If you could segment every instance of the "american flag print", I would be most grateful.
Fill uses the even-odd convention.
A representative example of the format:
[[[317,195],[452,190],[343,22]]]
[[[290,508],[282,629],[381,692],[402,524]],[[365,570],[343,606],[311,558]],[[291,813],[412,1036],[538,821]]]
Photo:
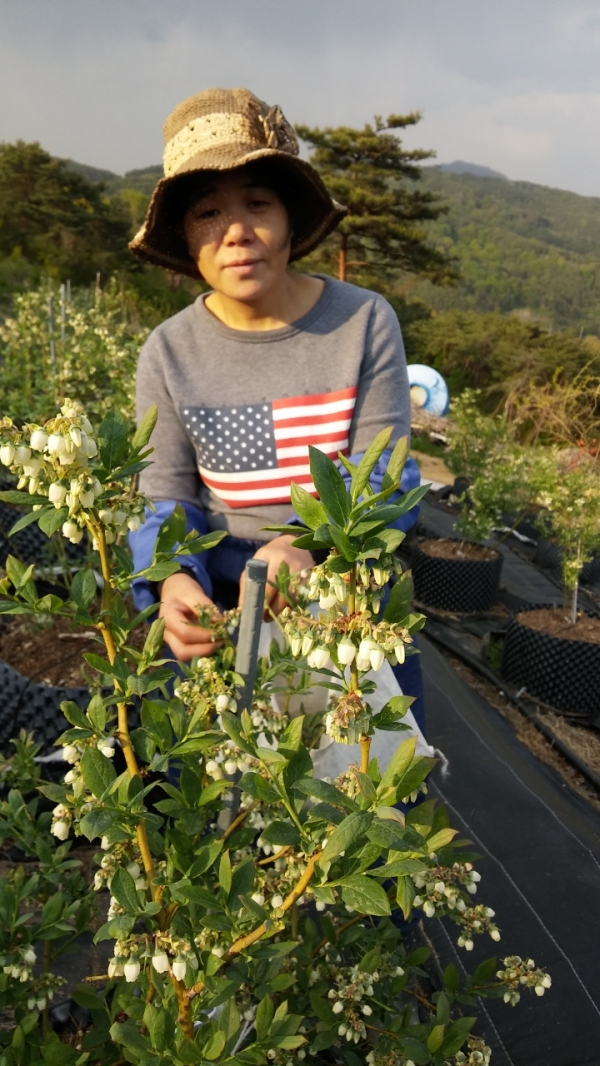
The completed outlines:
[[[184,407],[181,412],[185,427],[197,450],[199,472],[203,482],[231,508],[290,502],[290,482],[295,482],[316,496],[309,469],[308,446],[313,445],[332,458],[340,451],[346,454],[349,446],[349,433],[357,392],[354,387],[326,393],[291,397],[265,402],[224,407]]]

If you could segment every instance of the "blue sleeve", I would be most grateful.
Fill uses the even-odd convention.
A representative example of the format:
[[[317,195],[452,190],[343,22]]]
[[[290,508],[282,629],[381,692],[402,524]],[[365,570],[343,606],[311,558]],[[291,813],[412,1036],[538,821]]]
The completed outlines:
[[[390,503],[398,500],[405,493],[421,484],[421,477],[419,468],[415,460],[409,456],[406,461],[400,483],[400,489],[389,498]],[[381,491],[382,480],[391,455],[391,449],[386,449],[380,457],[370,477],[370,484],[375,493]],[[418,520],[421,506],[417,505],[406,514],[391,524],[393,528],[406,532],[414,526]],[[344,467],[340,465],[340,471],[348,489],[351,483],[351,477]],[[359,463],[364,453],[358,453],[349,457],[350,461],[355,465]],[[302,524],[298,516],[294,515],[289,524]]]
[[[155,504],[155,511],[146,510],[146,522],[135,532],[129,534],[129,543],[133,557],[134,572],[145,569],[151,565],[156,540],[161,525],[172,513],[176,505],[176,501],[160,501]],[[212,582],[207,569],[205,552],[197,555],[183,556],[182,561],[182,569],[188,570],[207,595],[212,598]],[[132,593],[136,610],[142,610],[159,599],[156,584],[141,576],[132,582]],[[208,531],[206,519],[202,510],[190,503],[181,503],[187,518],[187,532],[194,530],[200,535],[205,535]]]

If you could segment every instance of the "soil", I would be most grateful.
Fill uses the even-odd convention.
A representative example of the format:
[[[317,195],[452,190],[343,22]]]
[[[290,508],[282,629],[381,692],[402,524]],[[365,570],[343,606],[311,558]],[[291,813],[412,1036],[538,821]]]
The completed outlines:
[[[600,619],[580,612],[577,621],[574,625],[566,618],[564,609],[557,607],[553,608],[549,607],[518,613],[516,618],[519,623],[525,626],[562,639],[596,644],[600,644]]]
[[[498,557],[497,552],[482,545],[445,538],[431,538],[417,542],[420,551],[432,557],[449,559],[489,561]]]
[[[82,658],[83,652],[92,652],[105,657],[104,642],[93,629],[84,629],[59,616],[23,616],[5,616],[0,632],[0,660],[11,666],[22,675],[41,684],[70,688],[87,687],[97,683],[97,678]],[[148,626],[140,626],[131,635],[130,643],[134,646],[142,646]]]
[[[501,690],[472,670],[460,660],[445,650],[439,649],[444,657],[463,680],[482,695],[512,726],[518,739],[541,761],[552,767],[567,784],[587,800],[596,810],[600,811],[600,796],[583,775],[554,748],[552,744],[508,699]],[[570,723],[563,717],[549,711],[544,713],[538,711],[538,717],[576,754],[596,772],[600,772],[600,737],[592,731]]]

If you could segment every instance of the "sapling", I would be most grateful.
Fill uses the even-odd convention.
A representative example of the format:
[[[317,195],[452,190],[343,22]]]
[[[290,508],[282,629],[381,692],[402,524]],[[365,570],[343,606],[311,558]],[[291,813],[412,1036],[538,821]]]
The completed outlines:
[[[95,438],[71,402],[54,423],[18,429],[5,421],[0,440],[16,474],[42,528],[87,529],[96,543],[104,585],[99,604],[91,570],[78,573],[68,604],[37,595],[32,570],[8,561],[4,610],[66,613],[100,635],[106,655],[85,654],[88,664],[113,683],[114,692],[94,694],[85,712],[71,702],[62,705],[71,727],[57,740],[71,766],[63,784],[43,788],[56,804],[53,826],[100,842],[96,886],[110,891],[109,914],[95,939],[115,941],[103,991],[80,987],[75,994],[107,1038],[95,1061],[198,1063],[300,1065],[309,1056],[347,1065],[470,1062],[490,1051],[469,1034],[475,1020],[456,1013],[481,995],[502,996],[518,987],[547,988],[546,974],[512,957],[503,977],[494,979],[498,963],[491,959],[463,984],[449,967],[444,988],[428,999],[415,986],[429,949],[407,950],[397,924],[419,914],[449,918],[458,925],[458,945],[470,952],[476,935],[500,936],[491,908],[473,902],[480,878],[443,809],[430,799],[403,813],[397,806],[423,792],[435,759],[416,754],[416,736],[404,740],[382,768],[369,752],[376,728],[399,733],[412,698],[398,695],[375,714],[370,701],[384,662],[403,662],[424,619],[411,612],[412,583],[394,554],[404,535],[392,527],[424,494],[418,488],[396,501],[408,441],[395,445],[379,493],[370,490],[371,472],[390,442],[391,430],[379,435],[356,467],[341,455],[352,485],[348,491],[337,464],[311,448],[311,473],[319,499],[294,485],[292,501],[300,520],[296,545],[327,551],[327,561],[313,568],[297,602],[290,573],[278,579],[290,603],[278,620],[284,638],[260,661],[249,707],[240,708],[243,678],[235,672],[234,617],[214,621],[222,643],[213,656],[194,662],[175,676],[164,656],[162,620],[153,622],[141,652],[129,644],[131,630],[150,613],[131,619],[124,597],[135,574],[120,540],[132,516],[141,521],[145,502],[132,488],[131,479],[145,461],[154,415],[147,416],[130,447],[120,418],[108,415]],[[176,571],[180,554],[210,547],[221,536],[186,533],[185,514],[177,507],[159,533],[153,564],[142,573],[155,582]],[[324,728],[335,743],[360,743],[360,760],[332,782],[316,778],[311,751]],[[324,693],[321,728],[314,729],[308,715],[291,709],[316,684]],[[65,485],[64,465],[95,498],[87,503],[71,485],[58,507],[47,502],[51,484]],[[76,458],[65,465],[59,457],[74,452],[49,446],[52,435],[73,441]],[[30,436],[39,430],[49,437],[35,455]],[[141,701],[140,725],[131,729],[134,705]],[[124,753],[124,767],[115,768],[114,744]],[[413,1024],[412,1003],[424,1007],[419,1024]],[[389,578],[396,578],[384,608]],[[231,794],[240,800],[234,817]]]

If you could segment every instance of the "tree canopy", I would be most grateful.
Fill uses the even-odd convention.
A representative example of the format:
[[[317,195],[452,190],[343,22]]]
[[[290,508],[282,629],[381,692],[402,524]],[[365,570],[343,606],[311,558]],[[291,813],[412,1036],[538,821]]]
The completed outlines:
[[[334,198],[349,208],[348,214],[337,229],[311,258],[310,266],[317,266],[342,278],[364,284],[393,285],[403,272],[416,273],[438,283],[455,279],[455,270],[447,254],[430,243],[424,222],[437,219],[446,209],[437,194],[410,184],[418,182],[421,172],[418,163],[435,153],[424,149],[405,150],[394,131],[417,124],[421,116],[416,112],[405,115],[391,115],[384,121],[379,115],[362,129],[347,127],[312,128],[304,125],[295,126],[298,136],[313,148],[310,159]]]
[[[38,144],[18,141],[14,144],[0,143],[0,256],[24,260],[51,276],[63,279],[68,277],[75,283],[88,283],[99,271],[104,275],[128,262],[127,242],[129,233],[129,217],[124,205],[103,195],[103,184],[93,184],[84,177],[70,169],[65,162],[55,159]]]

